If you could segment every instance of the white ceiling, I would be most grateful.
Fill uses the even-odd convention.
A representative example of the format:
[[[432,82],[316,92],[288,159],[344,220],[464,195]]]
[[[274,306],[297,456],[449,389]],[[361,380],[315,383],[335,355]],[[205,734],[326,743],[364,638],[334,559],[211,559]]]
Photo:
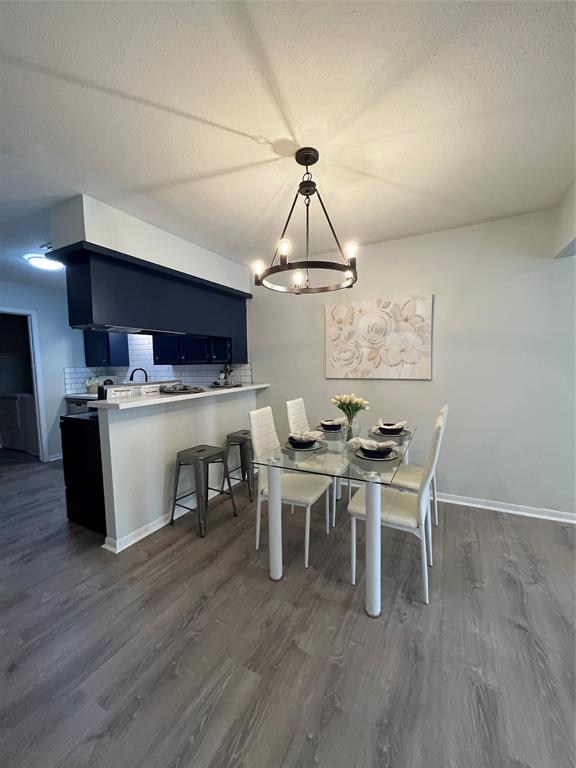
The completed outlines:
[[[369,243],[554,207],[574,179],[574,4],[558,2],[353,2],[226,3],[186,2],[102,3],[88,2],[0,2],[1,138],[0,225],[22,218],[74,193],[85,193],[232,258],[247,261],[270,256],[301,174],[292,157],[295,146],[313,144],[322,154],[314,173],[340,236]],[[332,249],[327,229],[313,228],[315,252]],[[13,260],[18,253],[19,243],[11,241],[0,253]]]

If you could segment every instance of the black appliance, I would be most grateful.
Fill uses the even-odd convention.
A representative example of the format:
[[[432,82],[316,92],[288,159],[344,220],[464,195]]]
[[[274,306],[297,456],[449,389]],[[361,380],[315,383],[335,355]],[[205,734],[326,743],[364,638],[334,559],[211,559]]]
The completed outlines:
[[[96,412],[68,415],[60,417],[67,514],[69,521],[106,536],[106,525],[103,480],[98,417]]]

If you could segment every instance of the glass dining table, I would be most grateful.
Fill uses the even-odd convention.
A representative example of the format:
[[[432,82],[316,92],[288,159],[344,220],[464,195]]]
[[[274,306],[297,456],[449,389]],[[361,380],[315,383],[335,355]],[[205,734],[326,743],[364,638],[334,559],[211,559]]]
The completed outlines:
[[[385,459],[372,460],[362,457],[358,448],[346,442],[346,426],[338,431],[325,431],[321,440],[321,446],[314,450],[295,450],[289,446],[286,440],[281,443],[281,447],[253,460],[254,465],[262,472],[265,468],[268,476],[269,558],[270,579],[281,580],[283,573],[282,509],[281,492],[281,474],[286,471],[328,476],[341,480],[336,485],[340,488],[343,483],[366,484],[365,575],[365,610],[369,617],[377,618],[381,612],[381,486],[393,485],[394,478],[402,462],[407,460],[407,453],[417,428],[408,424],[400,435],[374,435],[374,420],[359,416],[354,420],[355,430],[359,436],[377,441],[393,440],[396,444],[391,455]]]

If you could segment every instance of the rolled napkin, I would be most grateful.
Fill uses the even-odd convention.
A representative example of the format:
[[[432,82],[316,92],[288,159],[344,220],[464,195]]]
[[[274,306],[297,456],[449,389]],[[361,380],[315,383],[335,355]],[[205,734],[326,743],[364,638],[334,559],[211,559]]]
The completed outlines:
[[[387,429],[400,429],[404,428],[407,423],[407,421],[402,421],[394,424],[384,423],[382,419],[380,419],[382,418],[378,419],[378,427],[384,427]]]
[[[342,425],[340,424],[344,424],[348,421],[346,417],[340,417],[342,418],[330,419],[322,419],[320,423],[322,424],[320,425],[328,425],[328,426],[337,424]]]
[[[357,437],[355,437],[348,441],[348,444],[356,447],[360,447],[372,451],[384,450],[393,448],[396,444],[394,440],[382,441],[378,441]]]
[[[304,441],[317,440],[325,437],[321,431],[311,430],[312,431],[293,432],[289,433],[289,439],[292,439],[296,441]]]

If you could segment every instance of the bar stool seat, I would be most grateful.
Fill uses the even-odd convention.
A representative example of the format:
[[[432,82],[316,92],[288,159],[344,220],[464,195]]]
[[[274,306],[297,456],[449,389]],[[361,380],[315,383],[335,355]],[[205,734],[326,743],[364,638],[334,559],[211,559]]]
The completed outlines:
[[[252,463],[253,453],[250,430],[246,429],[229,433],[226,438],[225,451],[226,462],[228,463],[230,452],[232,447],[237,446],[240,451],[240,465],[229,469],[230,474],[240,469],[241,473],[241,478],[234,478],[246,483],[248,487],[250,501],[254,501],[254,468]],[[224,486],[224,477],[222,483],[222,490]]]
[[[170,524],[173,525],[176,505],[191,511],[193,509],[179,501],[192,494],[196,494],[197,500],[198,519],[200,536],[204,538],[206,531],[206,522],[208,502],[208,491],[213,490],[230,496],[233,509],[234,516],[238,515],[232,490],[225,449],[221,447],[201,444],[178,452],[176,460],[173,501]],[[193,466],[195,481],[195,490],[178,496],[178,487],[181,466]],[[223,479],[222,488],[217,489],[209,486],[209,465],[221,462],[223,466]],[[228,491],[223,490],[225,480],[228,486]]]

